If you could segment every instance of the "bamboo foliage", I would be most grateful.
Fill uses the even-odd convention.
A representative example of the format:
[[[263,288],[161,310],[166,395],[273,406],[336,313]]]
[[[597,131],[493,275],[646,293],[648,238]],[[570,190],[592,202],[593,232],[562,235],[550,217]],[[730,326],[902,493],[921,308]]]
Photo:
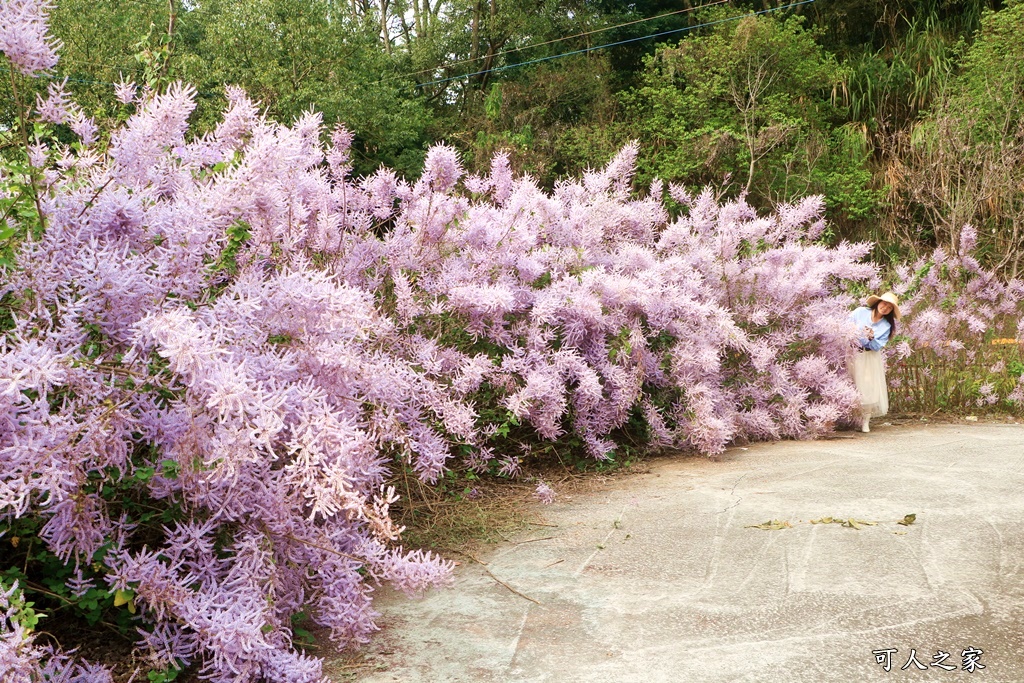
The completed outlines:
[[[954,66],[951,48],[955,38],[944,29],[934,15],[910,21],[901,44],[896,47],[887,46],[875,51],[863,52],[850,60],[851,69],[842,94],[852,120],[868,122],[876,129],[899,129],[928,107],[936,93],[941,91]]]

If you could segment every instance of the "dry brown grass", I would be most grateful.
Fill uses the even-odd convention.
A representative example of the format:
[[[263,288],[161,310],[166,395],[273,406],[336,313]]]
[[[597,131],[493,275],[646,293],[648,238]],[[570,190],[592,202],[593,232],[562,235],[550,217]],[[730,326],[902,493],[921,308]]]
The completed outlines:
[[[608,471],[583,472],[561,467],[540,467],[524,472],[518,479],[482,478],[466,480],[464,472],[453,479],[457,483],[436,487],[422,485],[410,478],[399,477],[392,483],[403,496],[393,509],[393,515],[397,523],[407,528],[402,535],[402,542],[406,547],[432,550],[450,557],[454,554],[471,557],[482,548],[510,539],[516,533],[532,527],[545,526],[544,507],[533,495],[538,481],[544,481],[555,490],[558,497],[575,495],[605,488],[616,478],[647,470],[648,466],[642,461]],[[476,490],[474,497],[464,493],[467,488]]]
[[[1024,366],[1024,348],[1011,338],[1009,343],[991,343],[978,345],[969,352],[965,349],[955,353],[939,355],[926,349],[918,352],[912,359],[891,362],[887,371],[890,387],[890,406],[893,412],[904,414],[931,415],[947,414],[951,416],[985,413],[999,413],[1018,416],[1024,415],[1024,407],[1000,399],[989,404],[978,390],[984,385],[990,386],[996,396],[1005,396],[1012,391]]]

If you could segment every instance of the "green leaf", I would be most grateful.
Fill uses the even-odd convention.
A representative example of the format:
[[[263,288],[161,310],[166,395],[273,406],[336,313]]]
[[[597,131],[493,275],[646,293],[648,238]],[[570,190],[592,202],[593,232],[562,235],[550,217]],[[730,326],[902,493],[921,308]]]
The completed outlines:
[[[903,519],[897,522],[897,523],[901,525],[908,526],[914,523],[916,519],[916,514],[912,513],[906,515]]]
[[[117,590],[114,594],[114,606],[119,607],[132,602],[135,596],[134,590]]]
[[[165,459],[161,461],[162,476],[168,479],[177,479],[179,474],[179,464],[176,460],[170,459]]]
[[[143,482],[149,481],[155,474],[155,468],[148,466],[137,467],[135,471],[135,477],[138,481]]]

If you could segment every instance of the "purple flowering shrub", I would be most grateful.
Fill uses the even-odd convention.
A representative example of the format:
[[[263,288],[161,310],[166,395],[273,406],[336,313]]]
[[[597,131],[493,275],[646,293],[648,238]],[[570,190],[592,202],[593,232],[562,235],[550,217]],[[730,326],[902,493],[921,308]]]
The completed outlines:
[[[460,453],[460,465],[515,475],[520,465],[507,429],[530,430],[534,444],[571,435],[592,458],[609,458],[614,431],[640,415],[654,441],[715,453],[737,438],[813,437],[832,428],[857,402],[843,365],[849,339],[842,282],[870,277],[863,244],[829,248],[809,242],[821,228],[822,203],[817,197],[761,218],[746,204],[668,190],[688,210],[671,219],[657,186],[643,199],[629,195],[635,148],[628,148],[605,169],[545,193],[529,178],[514,178],[500,155],[486,177],[465,177],[451,148],[433,148],[421,179],[410,185],[386,170],[360,180],[348,174],[349,133],[338,129],[323,149],[318,115],[310,114],[289,127],[262,119],[245,95],[233,90],[222,122],[210,136],[187,137],[192,90],[177,85],[162,93],[135,93],[136,113],[105,139],[30,149],[47,185],[39,194],[46,230],[25,235],[2,289],[10,316],[0,350],[0,522],[9,541],[20,533],[62,564],[55,590],[68,603],[105,605],[139,633],[139,647],[154,668],[196,667],[209,680],[318,680],[321,662],[292,648],[291,617],[306,613],[342,644],[364,642],[375,627],[371,590],[385,581],[411,593],[446,582],[451,565],[428,553],[404,551],[388,509],[397,499],[386,483],[391,467],[409,467],[425,482],[435,481]],[[10,631],[2,655],[20,663],[38,655],[25,632]],[[18,555],[32,569],[40,556]]]
[[[12,67],[27,76],[32,76],[53,68],[58,62],[57,50],[60,46],[60,42],[49,35],[48,15],[53,6],[53,2],[36,0],[6,0],[0,7],[0,52],[6,55]]]
[[[374,309],[372,296],[310,263],[312,251],[296,243],[300,232],[315,228],[320,201],[332,213],[348,186],[334,187],[321,169],[318,119],[312,115],[288,129],[260,120],[250,102],[238,94],[214,135],[186,140],[191,91],[177,87],[138,101],[138,112],[101,147],[93,144],[32,150],[46,166],[47,189],[40,197],[47,228],[37,239],[27,234],[3,283],[10,317],[0,351],[0,524],[12,545],[21,533],[43,543],[46,555],[27,555],[26,568],[55,557],[68,568],[57,596],[82,606],[98,594],[135,626],[154,669],[196,665],[211,680],[318,680],[321,663],[291,648],[292,617],[305,610],[341,643],[364,642],[373,628],[372,585],[385,581],[411,593],[446,582],[450,564],[428,553],[403,551],[388,510],[396,498],[384,485],[391,451],[406,453],[418,463],[434,463],[443,444],[429,420],[461,407],[453,393],[390,349],[394,326]],[[13,659],[34,652],[26,641],[12,635],[0,644]]]
[[[897,337],[887,350],[895,408],[914,411],[955,410],[995,407],[1019,412],[1024,405],[1024,313],[1024,282],[1017,280],[1005,282],[981,267],[973,254],[978,236],[973,227],[967,225],[961,232],[957,253],[949,254],[939,247],[928,257],[897,267],[895,292],[901,296],[904,320],[898,324]]]
[[[188,135],[194,91],[180,84],[155,93],[122,83],[117,96],[135,111],[123,125],[102,135],[57,85],[34,105],[37,119],[68,125],[80,140],[73,146],[37,142],[24,151],[32,173],[7,180],[33,186],[45,227],[20,226],[21,240],[3,277],[0,355],[0,538],[15,554],[1,571],[0,663],[13,672],[64,671],[55,680],[108,681],[109,673],[36,644],[21,607],[36,578],[93,624],[102,617],[138,634],[139,654],[154,671],[193,668],[212,681],[317,681],[322,664],[293,646],[293,619],[305,614],[342,645],[364,643],[375,628],[372,591],[384,582],[410,593],[447,583],[451,564],[427,552],[404,550],[389,508],[399,500],[386,482],[400,468],[432,483],[454,466],[514,477],[524,455],[567,446],[598,460],[613,457],[621,431],[640,425],[649,444],[718,453],[736,439],[814,438],[850,416],[859,400],[845,370],[853,332],[846,320],[854,286],[876,276],[865,245],[821,245],[823,201],[814,197],[760,217],[748,204],[656,184],[642,197],[631,193],[636,147],[627,147],[605,168],[545,192],[529,177],[515,177],[501,154],[485,176],[466,176],[453,149],[441,145],[429,151],[422,178],[410,184],[386,168],[367,178],[351,177],[348,132],[340,127],[323,144],[320,117],[312,112],[288,127],[264,119],[243,92],[231,89],[221,125],[202,138]],[[16,16],[0,36],[0,49],[26,77],[51,66],[43,2],[5,3]],[[542,483],[536,497],[550,502],[555,492]],[[666,193],[682,210],[675,216],[666,207]]]
[[[669,216],[658,185],[643,199],[629,196],[636,149],[628,146],[606,169],[560,185],[549,195],[527,178],[512,179],[505,156],[496,156],[490,175],[463,179],[470,196],[454,190],[463,173],[453,150],[436,146],[428,156],[424,177],[413,187],[400,189],[393,230],[374,245],[384,256],[372,272],[386,275],[394,295],[397,320],[437,361],[460,350],[465,369],[454,372],[458,384],[471,369],[474,387],[506,410],[510,420],[530,425],[543,440],[571,433],[593,458],[607,458],[616,446],[609,436],[635,414],[642,416],[652,441],[716,453],[735,439],[808,438],[826,432],[848,413],[857,400],[844,369],[851,334],[845,318],[851,300],[842,283],[872,277],[874,268],[861,262],[867,246],[844,244],[832,249],[812,242],[822,228],[820,197],[760,218],[743,200],[720,204],[709,190],[695,197],[674,186],[668,192],[686,208],[676,219]],[[496,424],[482,425],[470,463],[481,468],[492,458]],[[438,332],[455,321],[469,338],[437,349]],[[502,468],[515,470],[517,456],[504,450]]]

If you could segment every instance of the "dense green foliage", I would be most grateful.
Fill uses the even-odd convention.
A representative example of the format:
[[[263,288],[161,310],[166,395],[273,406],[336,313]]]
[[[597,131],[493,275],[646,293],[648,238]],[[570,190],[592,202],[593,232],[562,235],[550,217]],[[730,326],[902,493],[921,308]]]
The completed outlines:
[[[866,189],[871,177],[864,170],[865,154],[843,124],[841,113],[831,98],[846,73],[802,25],[801,17],[792,17],[784,22],[767,17],[750,16],[724,24],[712,34],[681,41],[677,47],[665,47],[649,58],[639,87],[624,97],[633,124],[630,132],[638,134],[645,154],[644,169],[648,175],[695,184],[723,184],[723,179],[731,179],[731,186],[748,193],[755,204],[766,205],[802,194],[824,194],[837,210],[833,219],[863,218],[878,206],[875,194]]]
[[[603,164],[629,140],[641,141],[640,181],[656,176],[696,189],[710,182],[763,207],[812,192],[826,195],[834,237],[879,241],[877,256],[913,255],[938,245],[952,248],[963,223],[976,223],[988,262],[1011,274],[1020,273],[1024,196],[1020,176],[1024,56],[1018,36],[1024,31],[1022,4],[995,0],[821,0],[781,11],[760,3],[716,0],[698,3],[643,0],[625,5],[601,0],[435,0],[355,0],[347,4],[323,0],[131,0],[61,0],[54,15],[54,32],[64,41],[61,70],[79,101],[101,119],[120,115],[111,86],[123,77],[142,84],[182,79],[197,84],[200,102],[192,122],[202,132],[224,102],[224,84],[238,84],[261,101],[272,117],[289,122],[311,107],[323,112],[327,123],[344,122],[355,135],[353,165],[359,175],[385,164],[412,178],[419,174],[426,146],[443,139],[459,148],[471,168],[482,168],[497,150],[507,151],[514,165],[550,186],[560,179]],[[11,97],[3,97],[0,119],[13,121]],[[10,78],[0,88],[9,96]]]
[[[912,219],[929,227],[940,244],[952,243],[960,225],[968,222],[977,226],[986,258],[1012,278],[1024,273],[1024,46],[1020,38],[1024,29],[1024,4],[1016,4],[986,17],[973,45],[963,50],[959,68],[936,97],[931,112],[913,126],[902,155],[907,169],[899,203],[907,208]]]

